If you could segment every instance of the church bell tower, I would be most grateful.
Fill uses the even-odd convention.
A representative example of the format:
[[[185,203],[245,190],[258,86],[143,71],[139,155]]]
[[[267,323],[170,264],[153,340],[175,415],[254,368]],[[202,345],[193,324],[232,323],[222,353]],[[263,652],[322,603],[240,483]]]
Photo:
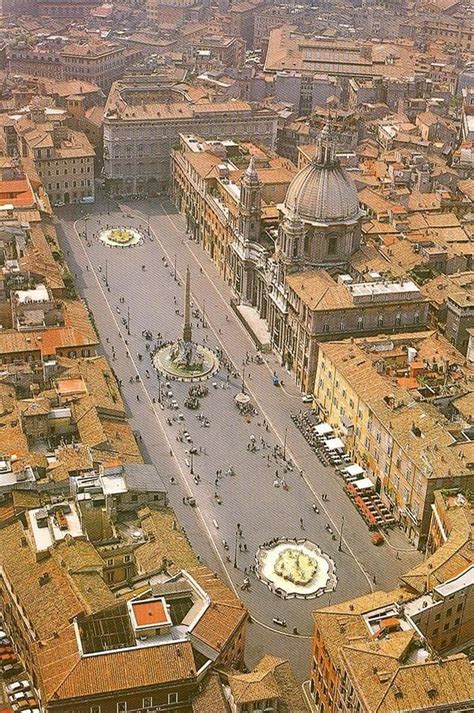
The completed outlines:
[[[259,180],[255,165],[255,160],[252,155],[249,165],[244,174],[241,184],[239,207],[239,231],[245,241],[255,242],[259,241],[261,226],[261,184]]]

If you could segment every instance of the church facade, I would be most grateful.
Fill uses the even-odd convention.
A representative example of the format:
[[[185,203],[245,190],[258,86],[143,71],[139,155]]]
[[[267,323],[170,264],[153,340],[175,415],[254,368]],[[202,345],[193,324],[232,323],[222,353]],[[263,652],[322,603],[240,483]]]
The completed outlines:
[[[336,158],[335,139],[327,126],[320,135],[314,160],[301,170],[290,183],[284,203],[279,205],[280,216],[274,252],[270,254],[261,241],[261,204],[258,174],[252,160],[242,179],[239,208],[239,224],[230,248],[232,287],[237,299],[253,306],[268,325],[272,347],[280,356],[283,363],[294,371],[297,383],[305,390],[312,390],[316,365],[317,348],[312,339],[311,319],[309,312],[293,292],[288,277],[293,274],[332,269],[345,270],[352,254],[358,250],[360,242],[360,211],[356,188]]]

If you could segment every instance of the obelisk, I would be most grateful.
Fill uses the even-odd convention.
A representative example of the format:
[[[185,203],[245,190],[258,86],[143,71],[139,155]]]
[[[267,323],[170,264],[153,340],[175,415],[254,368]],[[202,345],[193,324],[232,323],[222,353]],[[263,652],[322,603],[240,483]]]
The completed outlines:
[[[185,291],[184,314],[183,337],[183,343],[192,343],[192,330],[191,315],[190,292],[190,271],[188,266],[186,270]]]

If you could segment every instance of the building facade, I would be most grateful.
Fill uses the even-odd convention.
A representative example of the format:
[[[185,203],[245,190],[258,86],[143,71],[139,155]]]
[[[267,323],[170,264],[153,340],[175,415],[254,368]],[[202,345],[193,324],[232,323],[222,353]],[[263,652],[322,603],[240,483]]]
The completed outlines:
[[[364,467],[378,492],[399,521],[411,541],[421,549],[426,546],[431,520],[431,508],[435,490],[446,487],[468,487],[473,478],[468,466],[450,446],[455,445],[455,439],[447,432],[447,423],[440,414],[436,419],[423,404],[415,402],[409,392],[393,384],[379,372],[365,351],[355,343],[340,341],[319,344],[319,349],[314,390],[315,400],[323,416],[346,440],[346,444],[356,461]]]
[[[273,111],[265,109],[255,109],[245,102],[211,103],[193,103],[185,86],[163,86],[151,77],[152,81],[140,80],[115,83],[109,96],[104,117],[104,174],[112,193],[122,195],[145,194],[152,195],[167,189],[170,179],[170,155],[181,134],[197,133],[208,139],[246,139],[250,137],[257,142],[272,148],[275,142],[277,118]]]

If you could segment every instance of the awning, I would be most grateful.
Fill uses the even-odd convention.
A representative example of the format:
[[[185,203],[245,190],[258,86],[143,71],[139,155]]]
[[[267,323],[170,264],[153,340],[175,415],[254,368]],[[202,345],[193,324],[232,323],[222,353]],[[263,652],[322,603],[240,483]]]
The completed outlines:
[[[340,470],[342,474],[346,474],[350,476],[361,476],[365,474],[365,470],[360,466],[356,464],[352,464]]]
[[[363,478],[361,479],[353,482],[352,485],[358,489],[361,490],[369,489],[370,488],[374,488],[374,485],[372,481],[368,478]]]
[[[331,451],[336,450],[342,450],[344,449],[344,445],[341,439],[337,437],[333,438],[330,438],[324,442],[324,447]]]
[[[329,423],[324,422],[322,423],[317,425],[314,429],[314,430],[316,434],[321,436],[326,435],[333,432],[333,430]]]

